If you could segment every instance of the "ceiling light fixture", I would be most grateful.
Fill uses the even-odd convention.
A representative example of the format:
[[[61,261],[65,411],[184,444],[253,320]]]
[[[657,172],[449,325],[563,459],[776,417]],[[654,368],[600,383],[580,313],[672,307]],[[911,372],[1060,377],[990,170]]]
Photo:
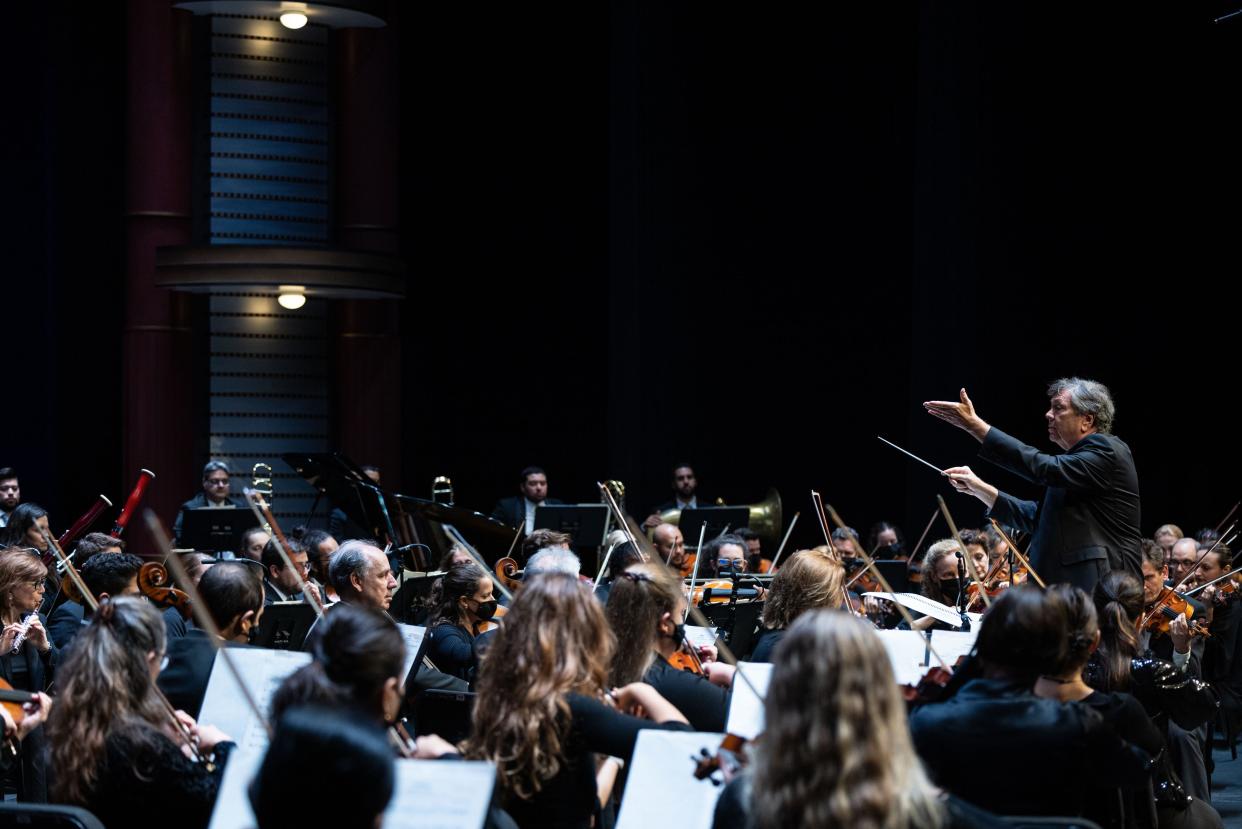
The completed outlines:
[[[279,288],[279,294],[277,298],[278,303],[284,308],[291,310],[296,310],[302,308],[306,302],[305,288],[302,286],[295,286],[281,285]]]

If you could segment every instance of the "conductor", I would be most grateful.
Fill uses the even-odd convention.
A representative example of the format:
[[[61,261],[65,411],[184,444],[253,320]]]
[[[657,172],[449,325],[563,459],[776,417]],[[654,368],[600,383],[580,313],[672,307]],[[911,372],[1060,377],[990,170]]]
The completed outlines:
[[[1047,388],[1051,404],[1045,415],[1050,440],[1065,451],[1059,455],[1045,454],[980,419],[964,387],[960,392],[960,401],[931,401],[923,404],[929,413],[969,433],[982,443],[979,456],[1046,488],[1042,503],[1020,500],[981,480],[967,465],[944,470],[956,490],[974,495],[988,506],[988,515],[1002,523],[1034,534],[1028,551],[1032,565],[1047,583],[1069,582],[1090,593],[1101,576],[1114,568],[1138,574],[1140,567],[1140,505],[1137,475],[1129,446],[1111,433],[1115,409],[1109,390],[1101,383],[1076,377],[1058,379]]]

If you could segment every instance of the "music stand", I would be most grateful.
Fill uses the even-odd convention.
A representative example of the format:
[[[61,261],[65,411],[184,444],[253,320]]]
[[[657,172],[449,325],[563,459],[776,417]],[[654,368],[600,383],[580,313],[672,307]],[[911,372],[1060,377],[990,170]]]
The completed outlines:
[[[737,657],[742,660],[749,654],[754,640],[754,633],[765,603],[760,600],[735,604],[703,604],[700,609],[712,625],[718,628],[718,636],[723,639]],[[725,595],[722,590],[719,595]]]
[[[721,506],[682,510],[679,521],[679,527],[688,546],[698,543],[701,529],[705,524],[704,542],[710,542],[728,529],[732,531],[749,525],[749,508],[744,506],[738,507]]]
[[[441,570],[418,575],[404,574],[403,582],[393,596],[389,610],[390,615],[414,625],[426,625],[433,606],[431,595],[434,585],[444,574]]]
[[[205,507],[185,510],[183,514],[180,545],[186,548],[219,552],[232,552],[238,550],[243,533],[258,525],[251,510],[238,508],[215,508]]]
[[[305,602],[277,602],[265,607],[257,632],[254,644],[259,647],[277,650],[289,650],[300,651],[311,627],[315,623],[317,616],[312,606]]]
[[[580,504],[576,505],[540,505],[535,508],[534,529],[546,529],[568,534],[572,537],[574,546],[580,548],[598,547],[603,545],[609,509],[607,504]]]
[[[875,560],[875,566],[887,580],[895,593],[909,592],[908,569],[908,563],[904,560]]]

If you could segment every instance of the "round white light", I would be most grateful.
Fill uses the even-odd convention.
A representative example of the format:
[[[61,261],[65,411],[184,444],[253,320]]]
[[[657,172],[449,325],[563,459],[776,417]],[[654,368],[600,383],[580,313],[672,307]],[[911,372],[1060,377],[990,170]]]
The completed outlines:
[[[280,15],[280,23],[287,28],[296,30],[305,26],[308,22],[308,18],[306,14],[299,12],[287,12]]]
[[[278,296],[277,302],[283,307],[290,310],[297,310],[304,306],[306,302],[306,297],[301,288],[289,288],[285,286],[281,286],[281,292]]]

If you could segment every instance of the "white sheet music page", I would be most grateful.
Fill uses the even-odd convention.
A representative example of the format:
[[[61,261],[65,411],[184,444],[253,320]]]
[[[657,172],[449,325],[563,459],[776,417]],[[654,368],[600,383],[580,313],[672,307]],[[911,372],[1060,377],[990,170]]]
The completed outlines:
[[[424,627],[398,623],[397,626],[405,643],[406,649],[406,655],[402,677],[408,677],[411,668],[417,655],[426,631]]]
[[[694,777],[695,761],[701,749],[716,750],[725,735],[712,733],[669,731],[648,729],[640,732],[631,761],[626,789],[615,829],[651,829],[655,827],[675,825],[681,829],[707,829],[711,826],[716,802],[722,789],[708,780],[698,780]]]
[[[221,656],[217,653],[198,720],[218,727],[231,737],[241,749],[265,750],[268,742],[267,732],[246,702],[243,694]],[[311,660],[311,655],[303,652],[248,648],[230,648],[228,652],[266,717],[273,694],[284,679]]]
[[[750,682],[744,681],[741,677],[735,676],[732,687],[732,695],[726,725],[726,731],[750,741],[762,733],[764,725],[764,702],[762,696],[765,696],[771,677],[773,665],[769,663],[758,663],[738,662],[737,670],[744,673]]]
[[[717,638],[717,627],[705,627],[690,625],[685,625],[685,635],[686,639],[692,646],[696,647],[705,646],[710,647],[715,646]]]

